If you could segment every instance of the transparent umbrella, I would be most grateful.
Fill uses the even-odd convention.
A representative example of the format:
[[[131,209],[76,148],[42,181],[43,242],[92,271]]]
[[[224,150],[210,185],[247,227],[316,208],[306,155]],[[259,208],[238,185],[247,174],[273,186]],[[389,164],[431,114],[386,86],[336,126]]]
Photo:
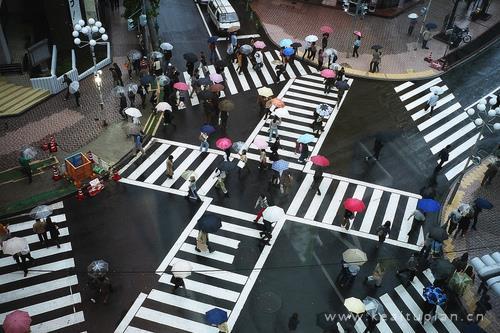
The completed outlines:
[[[382,305],[377,299],[368,296],[364,299],[363,300],[363,304],[365,305],[365,309],[368,314],[373,317],[376,315],[384,315],[385,313],[384,307]]]
[[[100,260],[96,260],[91,263],[88,267],[87,271],[89,276],[96,278],[99,277],[106,275],[106,274],[109,270],[109,264],[105,261],[101,259]]]
[[[30,216],[36,219],[46,218],[46,217],[50,216],[53,212],[50,206],[45,205],[41,205],[32,209],[30,213]]]
[[[22,156],[26,159],[29,160],[33,159],[37,154],[37,150],[34,147],[30,146],[24,146],[21,151]]]
[[[132,91],[134,94],[137,93],[138,89],[138,85],[134,83],[130,83],[126,85],[125,89],[128,91]]]
[[[131,50],[130,50],[128,54],[128,58],[133,61],[136,60],[138,60],[142,58],[142,54],[139,50],[133,49]]]
[[[120,95],[125,93],[125,90],[123,86],[118,86],[114,87],[111,91],[112,95],[116,97],[118,97],[122,96]]]
[[[78,81],[74,81],[70,83],[69,87],[69,91],[72,95],[73,94],[77,91],[78,91],[80,86]]]

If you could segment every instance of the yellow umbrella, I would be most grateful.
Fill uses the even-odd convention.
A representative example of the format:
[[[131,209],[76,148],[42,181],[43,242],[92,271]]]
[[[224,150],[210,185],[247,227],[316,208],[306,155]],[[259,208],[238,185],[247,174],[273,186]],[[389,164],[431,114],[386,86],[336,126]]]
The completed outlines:
[[[353,264],[360,266],[367,262],[367,257],[366,253],[365,253],[359,249],[347,249],[343,254],[343,259],[346,263]]]
[[[271,88],[267,87],[262,87],[257,90],[257,91],[260,96],[266,97],[270,97],[274,95],[274,94]]]
[[[363,302],[359,299],[352,297],[345,299],[344,304],[344,305],[348,310],[349,311],[356,314],[360,314],[365,312],[365,306]]]

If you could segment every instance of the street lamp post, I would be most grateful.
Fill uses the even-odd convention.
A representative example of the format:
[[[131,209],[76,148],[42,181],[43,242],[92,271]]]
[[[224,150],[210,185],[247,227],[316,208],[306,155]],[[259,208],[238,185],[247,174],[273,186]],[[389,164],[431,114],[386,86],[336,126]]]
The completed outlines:
[[[493,110],[493,106],[497,104],[497,97],[495,96],[486,101],[486,99],[482,99],[476,106],[478,111],[476,117],[473,121],[475,125],[479,127],[480,131],[478,136],[473,146],[470,150],[469,156],[465,163],[464,168],[461,172],[458,179],[454,189],[447,204],[451,204],[455,195],[468,168],[469,164],[472,160],[477,158],[473,155],[477,150],[478,144],[482,137],[486,128],[492,133],[495,131],[500,131],[500,122],[496,122],[496,117],[500,116],[500,106]],[[466,111],[469,116],[472,117],[476,114],[476,110],[474,108],[470,108],[466,110]],[[487,104],[490,106],[486,112]]]
[[[94,79],[99,95],[99,102],[100,108],[103,114],[103,126],[107,126],[108,124],[106,115],[104,111],[104,105],[102,93],[102,77],[101,79],[102,71],[98,70],[95,52],[95,47],[101,39],[104,43],[109,39],[105,29],[100,21],[96,21],[94,18],[89,18],[86,26],[84,20],[79,20],[79,22],[74,25],[74,31],[71,33],[74,38],[74,44],[81,48],[88,46],[90,47],[93,64]],[[86,39],[85,41],[80,38],[80,36]]]

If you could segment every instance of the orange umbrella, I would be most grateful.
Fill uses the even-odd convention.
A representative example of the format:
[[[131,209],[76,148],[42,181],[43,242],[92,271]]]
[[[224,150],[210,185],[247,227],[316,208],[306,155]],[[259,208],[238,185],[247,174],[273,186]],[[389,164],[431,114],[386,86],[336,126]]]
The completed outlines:
[[[271,104],[277,107],[277,108],[281,108],[285,107],[285,103],[280,99],[278,98],[275,98],[271,99]]]

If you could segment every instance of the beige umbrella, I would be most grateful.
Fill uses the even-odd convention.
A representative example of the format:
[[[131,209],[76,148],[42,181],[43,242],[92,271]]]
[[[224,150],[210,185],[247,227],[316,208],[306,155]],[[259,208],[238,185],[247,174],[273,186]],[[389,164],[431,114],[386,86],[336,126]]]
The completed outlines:
[[[271,88],[267,87],[262,87],[257,90],[257,91],[260,96],[266,97],[270,97],[274,95],[274,94]]]
[[[192,267],[190,263],[185,261],[178,261],[172,265],[172,273],[175,277],[180,278],[185,278],[191,275]]]
[[[360,266],[367,262],[367,257],[366,253],[365,253],[359,249],[347,249],[343,254],[343,259],[346,263],[351,264],[355,264],[359,266]]]
[[[349,311],[356,314],[360,314],[365,312],[365,306],[363,302],[359,299],[357,298],[352,297],[345,299],[344,304],[344,305],[348,310]]]

